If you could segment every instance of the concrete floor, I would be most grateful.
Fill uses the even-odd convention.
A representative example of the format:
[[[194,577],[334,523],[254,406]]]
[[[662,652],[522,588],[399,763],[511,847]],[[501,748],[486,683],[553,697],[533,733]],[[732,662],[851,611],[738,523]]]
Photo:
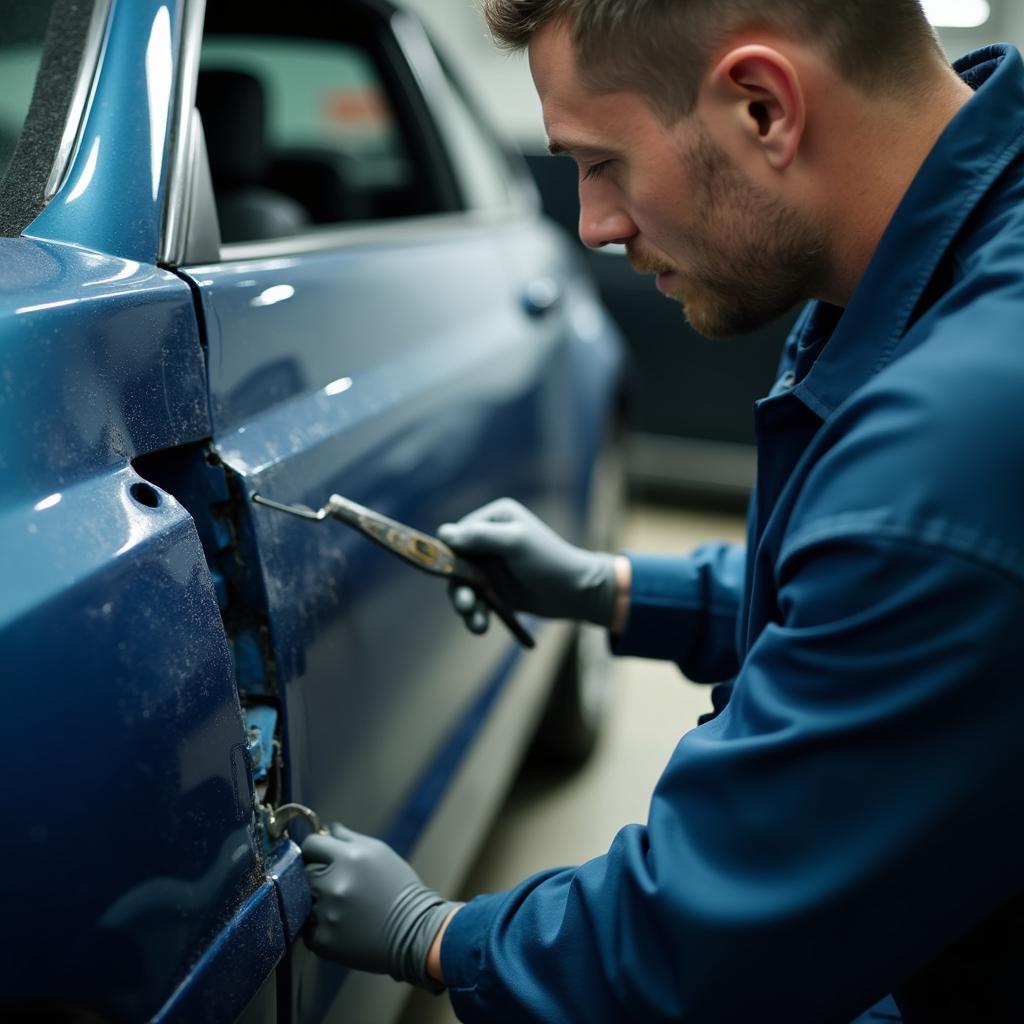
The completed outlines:
[[[553,781],[527,772],[520,777],[483,848],[460,898],[508,888],[539,869],[578,863],[605,851],[617,830],[627,823],[645,821],[650,794],[676,743],[710,705],[706,689],[686,682],[673,664],[621,658],[617,663],[617,677],[607,726],[597,750],[586,766],[572,777]],[[623,546],[646,552],[683,552],[708,539],[742,539],[744,526],[741,517],[694,512],[666,506],[642,505],[634,507],[628,516]],[[453,1024],[456,1020],[447,999],[417,992],[411,998],[399,1024]]]

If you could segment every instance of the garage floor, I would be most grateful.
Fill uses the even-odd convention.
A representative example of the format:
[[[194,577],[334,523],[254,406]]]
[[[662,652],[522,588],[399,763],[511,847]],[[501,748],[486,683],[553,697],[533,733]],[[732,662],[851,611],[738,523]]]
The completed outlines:
[[[568,779],[554,780],[525,773],[517,783],[468,880],[461,898],[509,887],[539,869],[577,863],[603,852],[621,825],[645,820],[650,793],[680,736],[695,724],[697,716],[709,707],[706,689],[685,682],[674,665],[631,659],[617,661],[618,677],[608,724],[598,750],[583,770]],[[741,517],[693,512],[667,506],[643,505],[633,507],[627,521],[624,546],[647,552],[683,552],[708,539],[742,539],[744,527]],[[446,998],[414,993],[399,1024],[453,1024],[456,1020]]]

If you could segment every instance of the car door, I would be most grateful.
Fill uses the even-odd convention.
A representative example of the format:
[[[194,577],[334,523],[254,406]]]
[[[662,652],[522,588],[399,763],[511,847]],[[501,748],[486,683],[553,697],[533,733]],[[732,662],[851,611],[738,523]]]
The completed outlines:
[[[247,573],[231,590],[226,611],[244,708],[269,712],[281,757],[269,763],[268,793],[312,807],[322,818],[381,836],[413,856],[472,738],[503,686],[522,665],[521,651],[499,625],[483,638],[471,637],[450,610],[441,581],[417,573],[336,521],[315,524],[251,503],[252,495],[319,508],[334,491],[427,532],[504,492],[516,496],[570,536],[581,534],[586,474],[601,406],[576,417],[565,401],[574,364],[566,320],[571,309],[565,246],[518,198],[507,166],[489,175],[461,176],[449,153],[453,132],[440,131],[433,112],[451,101],[442,71],[418,25],[383,5],[342,4],[281,26],[277,7],[254,5],[243,13],[210,3],[197,93],[224,242],[218,260],[184,266],[198,297],[205,330],[214,449],[239,508]],[[344,972],[293,948],[283,1004],[301,1021],[320,1020],[335,1008]],[[529,661],[538,710],[551,657]],[[450,839],[451,869],[465,860],[474,829]],[[565,640],[565,630],[535,626],[541,651]]]
[[[148,479],[146,467],[171,458],[201,459],[210,430],[204,356],[192,290],[159,262],[172,147],[175,72],[187,31],[185,8],[168,0],[139,0],[130,4],[50,0],[36,4],[0,2],[0,133],[16,140],[0,154],[0,663],[5,715],[5,795],[13,818],[3,837],[4,955],[0,964],[0,1018],[51,1021],[233,1019],[255,996],[272,1015],[274,989],[259,991],[286,949],[276,883],[266,876],[254,816],[247,746],[229,646],[197,522],[175,494]]]

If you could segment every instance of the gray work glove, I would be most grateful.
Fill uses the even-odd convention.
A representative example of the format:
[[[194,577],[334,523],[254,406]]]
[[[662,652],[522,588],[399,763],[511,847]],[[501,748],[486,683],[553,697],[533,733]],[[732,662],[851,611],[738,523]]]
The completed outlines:
[[[436,992],[445,987],[426,974],[426,961],[430,947],[451,910],[458,906],[424,886],[411,866],[384,842],[334,824],[329,835],[313,834],[301,845],[313,901],[313,917],[305,939],[313,952],[356,969],[374,973],[387,973],[396,979]]]
[[[493,581],[499,593],[513,609],[552,618],[574,619],[608,627],[612,619],[616,597],[615,555],[588,551],[569,544],[521,504],[511,498],[501,498],[475,510],[454,524],[441,525],[437,536],[458,552],[478,561]],[[453,604],[472,632],[483,633],[489,624],[487,609],[470,587],[456,585],[449,588]]]

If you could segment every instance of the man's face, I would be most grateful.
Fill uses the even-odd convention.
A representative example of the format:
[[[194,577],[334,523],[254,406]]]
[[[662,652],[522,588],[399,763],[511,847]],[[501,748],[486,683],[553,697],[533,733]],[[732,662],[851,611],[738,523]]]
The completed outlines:
[[[542,27],[529,46],[531,70],[540,95],[553,152],[568,152],[580,165],[581,239],[592,248],[612,243],[624,244],[636,271],[657,274],[658,290],[682,303],[687,318],[698,332],[712,338],[740,334],[762,327],[814,293],[823,273],[828,241],[823,230],[808,217],[754,183],[714,141],[696,114],[667,126],[638,92],[591,93],[578,80],[570,36],[559,22]]]

